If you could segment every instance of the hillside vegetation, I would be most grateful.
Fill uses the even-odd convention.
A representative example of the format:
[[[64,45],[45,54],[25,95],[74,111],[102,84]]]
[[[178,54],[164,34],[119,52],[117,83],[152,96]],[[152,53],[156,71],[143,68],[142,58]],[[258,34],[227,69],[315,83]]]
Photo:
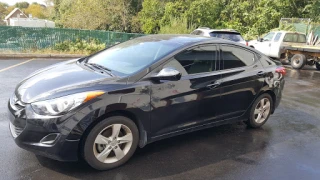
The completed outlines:
[[[143,33],[184,33],[189,32],[196,27],[203,26],[213,28],[232,28],[238,30],[247,38],[254,37],[255,35],[262,34],[270,30],[279,26],[279,21],[281,17],[310,18],[314,21],[320,21],[320,0],[47,0],[46,6],[42,6],[37,4],[18,3],[14,6],[20,8],[28,14],[32,14],[34,17],[45,18],[54,20],[59,27],[70,28],[93,29]],[[3,19],[3,15],[14,8],[2,3],[0,6],[0,15]]]

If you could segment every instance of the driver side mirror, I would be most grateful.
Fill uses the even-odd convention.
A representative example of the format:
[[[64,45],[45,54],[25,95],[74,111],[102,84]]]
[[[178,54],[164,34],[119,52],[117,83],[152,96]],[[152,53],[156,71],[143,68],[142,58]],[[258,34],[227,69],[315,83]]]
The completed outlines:
[[[171,67],[166,67],[164,68],[157,74],[151,77],[151,79],[156,80],[165,80],[176,81],[180,80],[181,76],[181,73],[177,70]]]

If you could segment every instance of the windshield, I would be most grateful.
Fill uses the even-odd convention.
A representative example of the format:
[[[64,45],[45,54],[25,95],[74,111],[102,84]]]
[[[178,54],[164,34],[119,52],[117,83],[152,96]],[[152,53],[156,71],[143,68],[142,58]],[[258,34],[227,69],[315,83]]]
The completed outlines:
[[[113,74],[120,76],[126,76],[132,74],[141,70],[158,60],[177,49],[179,46],[178,44],[166,41],[161,41],[151,40],[149,41],[137,38],[137,39],[131,40],[117,45],[102,51],[90,57],[87,61],[87,63],[93,63],[101,65],[112,71]]]
[[[210,35],[212,37],[216,37],[218,38],[230,40],[235,42],[244,41],[244,40],[240,34],[239,33],[229,32],[211,32]]]

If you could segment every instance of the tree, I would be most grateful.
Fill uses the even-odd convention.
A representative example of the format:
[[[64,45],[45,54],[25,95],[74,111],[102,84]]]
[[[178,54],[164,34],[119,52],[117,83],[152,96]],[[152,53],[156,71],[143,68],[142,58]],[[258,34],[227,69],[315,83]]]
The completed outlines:
[[[111,18],[106,10],[105,7],[107,7],[107,1],[103,0],[63,0],[65,1],[61,1],[60,8],[59,7],[60,19],[61,17],[60,22],[64,27],[72,28],[89,29],[104,29],[106,28],[106,24],[111,21]]]
[[[142,25],[141,29],[146,33],[154,33],[158,32],[160,26],[160,22],[164,13],[165,9],[165,5],[167,1],[151,0],[144,0],[142,4],[142,9],[139,13],[139,18],[140,22]]]
[[[15,6],[9,6],[7,9],[7,14],[8,14],[15,9]]]
[[[16,8],[22,9],[25,9],[29,7],[29,3],[27,2],[19,2],[14,5]]]
[[[27,14],[32,14],[32,17],[36,17],[41,19],[45,19],[46,17],[44,12],[46,11],[46,8],[45,8],[39,4],[30,4],[28,8],[23,11]]]
[[[7,14],[7,12],[8,4],[0,2],[0,18],[1,20],[0,21],[4,19]]]
[[[309,14],[309,16],[312,20],[316,22],[320,22],[320,0],[311,0],[309,4],[308,4],[304,7],[303,11],[305,15],[305,17],[308,17]]]
[[[274,28],[279,27],[279,21],[282,17],[311,18],[316,21],[320,21],[320,0],[213,0],[117,0],[48,0],[47,4],[54,4],[54,6],[46,10],[50,19],[54,20],[58,26],[70,28],[99,29],[105,29],[109,30],[131,32],[158,33],[163,28],[176,27],[177,22],[181,22],[188,21],[181,26],[193,24],[195,26],[205,26],[218,29],[221,28],[232,28],[237,30],[243,34],[246,38],[252,38],[259,34],[265,33]]]

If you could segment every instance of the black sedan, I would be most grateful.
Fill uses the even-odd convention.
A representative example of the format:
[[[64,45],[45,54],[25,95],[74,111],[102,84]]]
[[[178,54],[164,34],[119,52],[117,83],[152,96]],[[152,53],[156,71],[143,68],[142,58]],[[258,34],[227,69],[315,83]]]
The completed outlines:
[[[256,128],[262,126],[280,103],[284,82],[285,69],[262,54],[255,50],[233,42],[220,39],[186,35],[151,35],[134,39],[109,48],[87,57],[60,63],[35,72],[18,84],[8,104],[11,133],[17,145],[38,154],[62,161],[75,161],[82,158],[95,169],[104,170],[122,165],[133,155],[137,147],[142,147],[149,143],[172,136],[223,124],[244,121],[251,127]]]

